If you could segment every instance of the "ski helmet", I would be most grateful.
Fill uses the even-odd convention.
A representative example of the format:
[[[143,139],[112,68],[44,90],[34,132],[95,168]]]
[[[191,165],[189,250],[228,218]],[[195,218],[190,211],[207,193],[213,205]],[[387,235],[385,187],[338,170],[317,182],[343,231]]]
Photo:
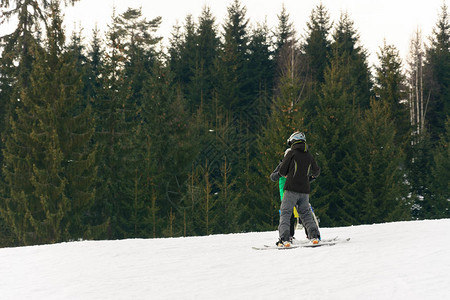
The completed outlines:
[[[295,132],[287,139],[287,143],[289,147],[296,143],[301,141],[306,142],[306,138],[304,133],[300,132]]]

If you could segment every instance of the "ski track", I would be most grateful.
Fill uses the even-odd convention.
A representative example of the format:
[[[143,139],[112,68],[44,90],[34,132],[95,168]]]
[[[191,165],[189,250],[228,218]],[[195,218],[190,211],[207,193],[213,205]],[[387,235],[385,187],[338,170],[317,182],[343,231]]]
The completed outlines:
[[[112,241],[87,241],[38,246],[0,249],[0,299],[272,299],[296,296],[307,299],[448,299],[450,276],[450,219],[402,222],[334,228],[321,228],[322,238],[338,237],[343,238],[351,237],[350,242],[337,244],[331,247],[299,248],[286,251],[255,251],[251,247],[274,243],[277,239],[277,231],[267,232],[161,239],[135,239]],[[304,239],[302,231],[297,234],[297,239]]]

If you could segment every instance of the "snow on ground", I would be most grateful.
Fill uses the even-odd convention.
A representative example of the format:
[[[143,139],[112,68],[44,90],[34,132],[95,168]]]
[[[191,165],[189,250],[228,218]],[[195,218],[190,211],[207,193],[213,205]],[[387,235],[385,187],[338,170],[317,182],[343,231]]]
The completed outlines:
[[[164,239],[135,239],[112,241],[87,241],[38,246],[0,249],[0,299],[225,299],[434,299],[450,299],[450,219],[443,219],[321,229],[322,238],[341,237],[351,237],[351,242],[328,247],[302,248],[288,250],[255,251],[250,246],[259,246],[277,241],[277,232],[267,232]],[[304,239],[304,232],[297,232],[297,239]]]

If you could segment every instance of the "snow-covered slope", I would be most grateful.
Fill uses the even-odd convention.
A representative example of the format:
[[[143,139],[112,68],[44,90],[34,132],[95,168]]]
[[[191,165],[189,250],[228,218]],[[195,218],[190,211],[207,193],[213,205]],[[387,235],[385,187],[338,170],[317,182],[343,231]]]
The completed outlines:
[[[338,236],[351,238],[350,242],[329,247],[309,248],[299,248],[286,251],[254,251],[251,246],[273,243],[277,240],[277,231],[270,232],[160,239],[138,239],[114,241],[88,241],[39,246],[0,249],[0,299],[7,299],[292,299],[450,299],[450,219],[393,223],[335,228],[321,228],[322,238]],[[304,238],[304,232],[297,232],[297,238]]]

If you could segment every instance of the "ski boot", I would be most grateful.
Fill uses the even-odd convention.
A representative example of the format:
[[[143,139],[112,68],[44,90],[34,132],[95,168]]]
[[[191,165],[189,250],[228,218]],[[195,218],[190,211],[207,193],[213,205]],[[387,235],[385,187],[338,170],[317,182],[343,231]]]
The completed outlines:
[[[283,241],[280,239],[276,242],[276,246],[279,247],[280,247],[283,248],[281,247],[287,248],[291,247],[291,242],[289,241]]]

